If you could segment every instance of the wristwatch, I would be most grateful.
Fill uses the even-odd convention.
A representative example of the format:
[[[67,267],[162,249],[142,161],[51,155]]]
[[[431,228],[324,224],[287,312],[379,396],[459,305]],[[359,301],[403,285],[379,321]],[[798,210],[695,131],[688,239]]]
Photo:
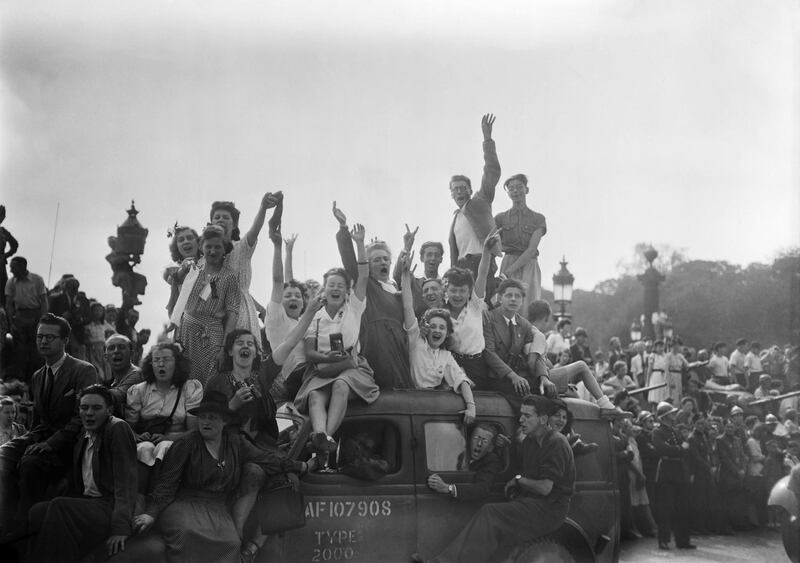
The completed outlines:
[[[448,487],[448,493],[451,497],[455,497],[456,495],[456,490],[455,485],[451,484],[449,484]]]

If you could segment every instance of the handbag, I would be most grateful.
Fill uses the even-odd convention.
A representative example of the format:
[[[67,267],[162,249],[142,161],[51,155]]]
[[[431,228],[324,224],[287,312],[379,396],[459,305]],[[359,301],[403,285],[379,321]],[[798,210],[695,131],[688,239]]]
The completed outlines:
[[[304,495],[295,489],[293,484],[286,475],[278,475],[271,479],[262,489],[258,497],[257,508],[258,522],[263,533],[267,535],[283,532],[305,526],[306,522]]]
[[[134,431],[137,435],[146,433],[153,434],[166,434],[172,424],[172,419],[179,404],[183,385],[178,390],[178,392],[171,413],[167,416],[159,416],[149,419],[144,419],[140,418],[135,425]]]

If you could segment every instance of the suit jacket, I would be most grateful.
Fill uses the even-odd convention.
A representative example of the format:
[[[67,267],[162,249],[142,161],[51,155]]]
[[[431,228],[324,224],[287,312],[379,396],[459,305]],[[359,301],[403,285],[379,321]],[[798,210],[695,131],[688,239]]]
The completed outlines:
[[[677,431],[671,427],[661,423],[653,432],[653,444],[656,454],[660,457],[656,474],[656,483],[681,483],[688,484],[689,480],[688,469],[685,460],[689,453],[681,447],[683,441]]]
[[[491,140],[483,141],[484,165],[480,189],[464,205],[461,210],[471,225],[477,237],[482,243],[491,230],[496,226],[492,212],[492,205],[495,194],[495,189],[500,178],[501,170],[496,151],[495,142]],[[461,256],[458,249],[454,232],[455,216],[450,226],[449,239],[451,265],[455,266],[457,261]],[[498,244],[492,252],[496,255],[501,254]]]
[[[104,499],[113,499],[111,522],[111,535],[124,535],[128,536],[132,534],[131,524],[137,495],[138,479],[136,444],[132,430],[124,420],[111,415],[105,425],[99,430],[92,459],[93,478]],[[82,472],[83,453],[89,440],[84,435],[75,445],[73,452],[73,477],[72,481],[73,491],[76,496],[82,496],[85,488]]]
[[[82,426],[77,410],[77,393],[87,386],[98,382],[97,371],[93,365],[67,355],[55,379],[48,402],[43,396],[46,365],[33,374],[31,386],[34,407],[32,429],[29,434],[32,443],[46,441],[56,453],[69,452]]]
[[[468,471],[474,471],[475,473],[472,483],[460,483],[456,485],[457,493],[457,499],[463,501],[471,501],[480,500],[489,495],[490,488],[494,481],[496,476],[503,467],[503,462],[496,452],[492,451],[476,461],[470,461],[468,467]],[[462,467],[464,454],[462,453],[459,457],[458,467]]]
[[[483,326],[484,330],[485,348],[484,358],[490,369],[490,377],[497,379],[502,379],[508,376],[512,371],[523,376],[530,375],[531,371],[524,348],[528,344],[533,341],[533,333],[531,323],[516,313],[513,342],[510,337],[507,321],[498,307],[497,308],[485,313]]]

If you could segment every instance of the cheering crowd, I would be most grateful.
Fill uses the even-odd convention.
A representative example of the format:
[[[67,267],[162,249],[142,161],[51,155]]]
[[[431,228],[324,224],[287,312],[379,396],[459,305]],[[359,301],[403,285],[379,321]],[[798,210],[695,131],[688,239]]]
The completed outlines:
[[[495,215],[492,209],[501,172],[493,135],[494,115],[482,118],[484,166],[480,186],[475,192],[468,176],[453,175],[448,185],[456,207],[447,241],[451,266],[440,274],[446,245],[430,240],[419,246],[422,275],[415,275],[417,229],[406,228],[398,255],[332,203],[340,265],[325,272],[321,282],[295,280],[291,271],[295,236],[284,238],[281,213],[292,197],[277,191],[263,195],[249,231],[240,232],[240,212],[231,201],[213,202],[206,226],[174,225],[169,244],[173,262],[163,276],[171,288],[168,329],[143,357],[150,331],[137,329],[138,313],[132,308],[118,310],[87,298],[75,277],[67,274],[49,291],[21,256],[12,257],[0,320],[5,337],[2,341],[3,397],[0,401],[1,542],[10,543],[36,534],[48,540],[32,542],[31,561],[79,560],[98,546],[117,560],[137,561],[161,552],[174,559],[253,561],[268,538],[259,526],[252,526],[257,496],[267,482],[279,478],[295,481],[311,471],[337,471],[332,457],[340,446],[338,431],[351,402],[373,403],[383,391],[394,389],[447,389],[463,400],[463,423],[473,437],[482,427],[473,391],[494,391],[507,397],[530,435],[554,440],[562,475],[543,489],[531,486],[527,499],[546,497],[562,511],[550,523],[519,533],[546,534],[565,517],[574,478],[573,455],[590,455],[596,445],[561,437],[569,412],[557,395],[575,395],[614,412],[623,537],[658,534],[659,546],[668,549],[673,527],[677,548],[692,548],[689,533],[719,532],[770,524],[765,499],[770,485],[800,460],[796,404],[775,402],[762,410],[734,403],[745,389],[765,398],[797,386],[796,350],[759,352],[757,343],[740,342],[729,359],[724,344],[713,345],[712,356],[684,348],[679,340],[635,342],[626,350],[613,338],[607,353],[590,351],[588,332],[561,318],[552,331],[550,305],[542,299],[538,247],[547,230],[545,217],[529,208],[527,178],[517,173],[503,183],[512,207]],[[273,251],[271,293],[265,307],[250,294],[254,252],[266,222]],[[307,415],[311,428],[302,462],[285,454],[290,432],[279,431],[275,414],[281,409]],[[541,510],[518,500],[521,520],[544,521]],[[433,478],[429,487],[452,496],[455,491]],[[439,556],[439,561],[463,551],[463,545]],[[708,391],[733,399],[715,403]],[[544,427],[521,419],[543,417]]]

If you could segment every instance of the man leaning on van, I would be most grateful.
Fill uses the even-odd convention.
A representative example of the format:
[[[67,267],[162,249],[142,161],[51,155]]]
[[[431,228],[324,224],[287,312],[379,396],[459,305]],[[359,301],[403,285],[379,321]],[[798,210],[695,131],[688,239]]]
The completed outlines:
[[[548,426],[548,418],[555,409],[554,404],[544,396],[527,395],[522,401],[519,420],[520,426],[525,436],[521,446],[521,459],[522,471],[506,484],[505,493],[509,500],[505,502],[487,504],[482,507],[444,551],[429,563],[483,563],[491,560],[492,556],[501,545],[515,544],[541,537],[558,529],[566,518],[575,483],[575,466],[572,451],[565,437]],[[413,561],[425,561],[419,555],[414,554]]]

